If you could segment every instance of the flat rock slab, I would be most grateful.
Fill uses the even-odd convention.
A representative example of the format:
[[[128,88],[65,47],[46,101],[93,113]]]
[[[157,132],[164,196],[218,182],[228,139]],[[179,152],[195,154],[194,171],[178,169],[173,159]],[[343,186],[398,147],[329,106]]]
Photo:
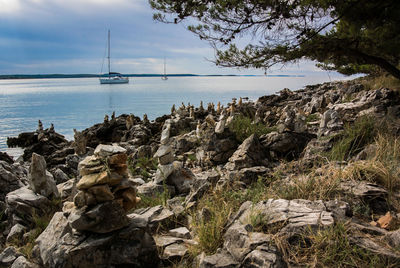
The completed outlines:
[[[126,153],[126,149],[117,145],[107,145],[101,144],[97,146],[94,152],[94,155],[101,157],[105,157],[120,153]]]
[[[180,228],[176,228],[169,231],[169,234],[175,237],[181,238],[185,238],[189,239],[191,238],[190,231],[185,227],[178,227]]]

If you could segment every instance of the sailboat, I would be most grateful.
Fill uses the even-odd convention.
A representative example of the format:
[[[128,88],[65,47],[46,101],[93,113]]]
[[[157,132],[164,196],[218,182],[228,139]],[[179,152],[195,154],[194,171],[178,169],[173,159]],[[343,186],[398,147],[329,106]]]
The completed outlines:
[[[160,78],[163,80],[168,80],[168,78],[166,74],[166,59],[164,56],[164,75]]]
[[[110,30],[108,30],[108,73],[108,77],[104,78],[99,78],[100,82],[100,84],[118,84],[129,83],[129,81],[128,77],[121,77],[123,76],[119,73],[115,72],[111,72],[110,63]]]

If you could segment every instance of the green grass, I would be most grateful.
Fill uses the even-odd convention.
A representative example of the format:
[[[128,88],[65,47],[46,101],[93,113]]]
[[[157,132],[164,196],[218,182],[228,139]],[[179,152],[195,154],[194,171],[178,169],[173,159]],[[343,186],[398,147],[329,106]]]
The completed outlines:
[[[328,152],[328,157],[332,160],[342,161],[346,160],[360,152],[365,146],[373,142],[374,139],[377,134],[377,129],[375,126],[375,120],[370,117],[365,116],[358,119],[352,124],[347,124],[343,132],[333,146],[330,152]]]
[[[152,158],[142,157],[141,158],[135,159],[135,160],[131,158],[128,159],[128,166],[130,171],[132,175],[138,175],[142,176],[145,181],[149,179],[151,177],[150,170],[154,170],[157,169],[157,163],[156,159]]]
[[[305,122],[306,120],[306,124],[307,123],[318,121],[320,120],[320,116],[316,113],[312,113],[314,114],[309,114],[306,118]]]
[[[251,118],[243,116],[244,115],[240,115],[235,117],[229,125],[229,130],[235,134],[235,137],[238,142],[242,142],[247,138],[253,134],[260,136],[264,134],[267,134],[277,129],[275,128],[270,128],[261,123],[253,123]]]

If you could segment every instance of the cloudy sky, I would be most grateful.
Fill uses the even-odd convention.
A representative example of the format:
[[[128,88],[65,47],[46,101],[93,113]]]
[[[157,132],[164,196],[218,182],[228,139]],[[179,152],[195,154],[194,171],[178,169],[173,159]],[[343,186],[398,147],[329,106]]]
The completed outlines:
[[[172,25],[159,23],[152,20],[153,12],[146,0],[0,0],[0,74],[91,73],[100,73],[104,55],[106,50],[107,30],[111,29],[111,40],[112,70],[124,73],[161,73],[163,69],[163,57],[167,58],[167,73],[226,74],[262,74],[263,70],[250,70],[240,71],[232,69],[224,69],[216,67],[206,59],[213,59],[214,53],[208,43],[200,40],[193,34],[186,30],[187,24]],[[287,67],[280,71],[276,70],[272,73],[305,74],[314,74],[327,75],[314,67],[313,63],[308,62]]]

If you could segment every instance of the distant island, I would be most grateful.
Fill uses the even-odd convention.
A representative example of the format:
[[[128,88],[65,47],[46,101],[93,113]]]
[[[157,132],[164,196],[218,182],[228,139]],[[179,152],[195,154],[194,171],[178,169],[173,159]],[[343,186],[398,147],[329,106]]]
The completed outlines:
[[[60,78],[83,78],[102,77],[106,77],[107,74],[100,75],[92,74],[13,74],[11,75],[0,75],[0,79],[37,79]],[[274,77],[304,77],[304,75],[281,75],[283,74],[277,75],[238,75],[230,74],[226,75],[212,74],[207,75],[191,74],[168,74],[169,77],[225,77],[223,76],[232,77],[238,76],[245,77],[257,77],[261,76]],[[132,77],[160,77],[164,74],[123,74],[123,76]]]

